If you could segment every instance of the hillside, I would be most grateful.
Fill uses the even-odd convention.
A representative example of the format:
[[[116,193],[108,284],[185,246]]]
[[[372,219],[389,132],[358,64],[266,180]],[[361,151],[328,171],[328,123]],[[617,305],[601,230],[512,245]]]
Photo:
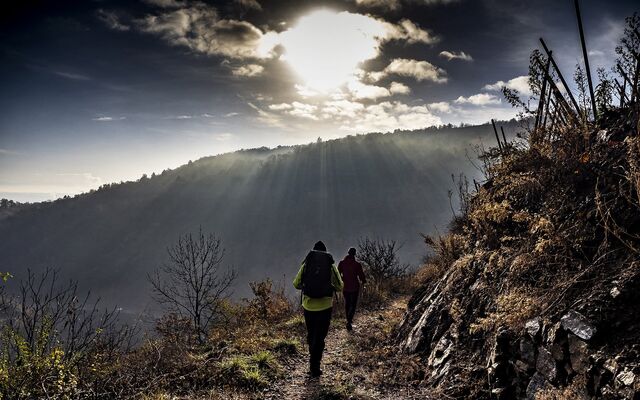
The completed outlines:
[[[362,135],[302,146],[247,150],[201,159],[157,176],[145,177],[136,182],[106,185],[94,192],[60,200],[21,207],[0,220],[0,265],[20,279],[27,269],[58,268],[63,278],[72,277],[109,304],[116,303],[127,311],[140,311],[151,301],[145,275],[166,260],[166,248],[181,234],[201,228],[220,237],[226,250],[224,264],[233,266],[239,273],[235,295],[248,295],[248,282],[268,277],[292,276],[307,248],[319,238],[338,256],[361,236],[381,236],[404,244],[401,253],[403,262],[418,263],[425,252],[418,233],[430,233],[437,227],[442,229],[452,215],[447,191],[455,188],[452,176],[463,172],[470,178],[479,174],[466,157],[474,157],[473,147],[481,143],[491,143],[495,140],[490,125],[473,127],[429,129],[425,131]],[[516,127],[505,125],[509,134]]]
[[[508,145],[485,154],[488,165],[486,182],[463,202],[464,214],[453,222],[451,231],[445,236],[425,240],[436,252],[421,272],[423,284],[410,301],[408,312],[398,329],[397,344],[405,353],[419,356],[424,368],[421,381],[443,397],[451,398],[538,399],[637,399],[640,392],[639,355],[640,323],[638,319],[640,276],[640,156],[638,102],[626,107],[602,108],[599,120],[593,125],[575,125],[570,113],[566,123],[531,130],[528,146]]]

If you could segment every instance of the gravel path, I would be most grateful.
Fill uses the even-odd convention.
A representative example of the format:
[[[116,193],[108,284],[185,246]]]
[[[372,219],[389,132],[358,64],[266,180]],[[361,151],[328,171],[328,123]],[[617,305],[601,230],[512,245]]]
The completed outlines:
[[[305,345],[300,355],[291,358],[286,366],[285,376],[267,391],[262,393],[264,399],[305,399],[309,400],[336,399],[429,399],[425,388],[415,387],[409,385],[399,386],[382,385],[374,383],[373,374],[379,374],[382,362],[362,361],[360,347],[366,342],[370,343],[377,333],[383,335],[384,328],[389,326],[389,318],[398,319],[406,308],[406,298],[400,298],[383,310],[363,311],[356,315],[353,332],[348,332],[345,328],[345,319],[334,316],[327,339],[322,365],[323,374],[320,378],[312,379],[307,376],[308,366],[308,352]]]

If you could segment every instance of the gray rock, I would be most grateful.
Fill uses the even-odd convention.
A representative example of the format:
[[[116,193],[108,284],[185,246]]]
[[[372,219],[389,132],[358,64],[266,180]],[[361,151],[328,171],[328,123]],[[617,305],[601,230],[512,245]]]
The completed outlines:
[[[541,320],[540,316],[530,320],[526,322],[525,327],[526,330],[529,335],[533,338],[537,336],[540,331],[541,327]]]
[[[546,381],[542,375],[536,372],[532,377],[526,389],[526,398],[529,400],[535,400],[536,395],[539,391],[544,389],[547,385]]]
[[[603,367],[607,370],[612,374],[614,375],[617,373],[618,369],[618,364],[615,359],[608,359],[604,362]]]
[[[550,346],[550,350],[553,357],[556,361],[562,361],[566,358],[565,357],[563,346],[560,346],[562,345],[556,343]]]
[[[536,357],[535,356],[535,347],[533,343],[524,337],[519,344],[520,356],[522,360],[531,366],[535,366]]]
[[[577,336],[584,340],[590,340],[596,332],[596,328],[588,322],[588,320],[583,315],[573,310],[571,310],[561,318],[561,322],[563,327],[567,330],[573,333]]]
[[[556,362],[552,355],[550,351],[543,347],[538,347],[538,355],[536,364],[536,368],[538,372],[544,376],[547,380],[552,381],[556,379],[557,373],[557,369]]]
[[[618,297],[619,296],[621,292],[620,291],[617,287],[613,287],[610,292],[611,297],[614,298]]]
[[[546,344],[550,345],[563,342],[564,337],[565,337],[563,328],[561,323],[559,321],[547,329],[546,336]]]
[[[587,344],[575,335],[569,334],[568,339],[570,358],[571,365],[573,370],[578,373],[585,373],[589,365],[588,356]]]
[[[453,346],[453,342],[446,336],[442,336],[434,348],[428,360],[428,366],[436,368],[441,365],[448,359]]]
[[[627,386],[631,387],[634,383],[635,379],[635,374],[631,371],[630,371],[626,369],[624,371],[619,374],[616,378],[619,382],[626,386]]]

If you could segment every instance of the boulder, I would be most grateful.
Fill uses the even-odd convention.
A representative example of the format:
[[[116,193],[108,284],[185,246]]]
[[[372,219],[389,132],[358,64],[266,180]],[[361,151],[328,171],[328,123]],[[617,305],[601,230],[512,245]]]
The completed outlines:
[[[555,380],[557,376],[557,370],[556,361],[550,351],[544,347],[538,347],[538,355],[536,364],[536,368],[538,372],[548,380],[551,381]]]
[[[525,327],[525,328],[527,332],[534,340],[540,331],[542,326],[542,322],[540,317],[536,317],[536,318],[530,320],[526,322]]]
[[[536,372],[532,377],[527,386],[526,391],[526,398],[529,400],[535,400],[537,393],[542,390],[548,385],[544,378],[541,374]]]
[[[584,340],[590,340],[596,332],[596,328],[591,324],[588,321],[583,315],[573,310],[572,309],[561,318],[561,323],[563,328],[571,332],[580,338]]]
[[[520,358],[526,363],[533,367],[535,364],[536,359],[535,348],[534,344],[526,338],[522,338],[519,344]]]
[[[575,335],[569,333],[568,338],[568,346],[570,358],[571,366],[573,370],[577,373],[585,373],[589,365],[589,357],[587,349],[587,344]]]
[[[616,380],[622,384],[622,385],[632,387],[634,383],[635,379],[635,374],[631,371],[627,369],[626,369],[617,375]]]

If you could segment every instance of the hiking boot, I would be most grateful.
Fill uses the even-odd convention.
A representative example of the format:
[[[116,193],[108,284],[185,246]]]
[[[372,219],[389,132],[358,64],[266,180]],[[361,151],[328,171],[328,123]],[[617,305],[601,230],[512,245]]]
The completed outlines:
[[[317,378],[321,376],[322,375],[322,371],[319,369],[311,369],[308,373],[309,376],[313,378]]]

